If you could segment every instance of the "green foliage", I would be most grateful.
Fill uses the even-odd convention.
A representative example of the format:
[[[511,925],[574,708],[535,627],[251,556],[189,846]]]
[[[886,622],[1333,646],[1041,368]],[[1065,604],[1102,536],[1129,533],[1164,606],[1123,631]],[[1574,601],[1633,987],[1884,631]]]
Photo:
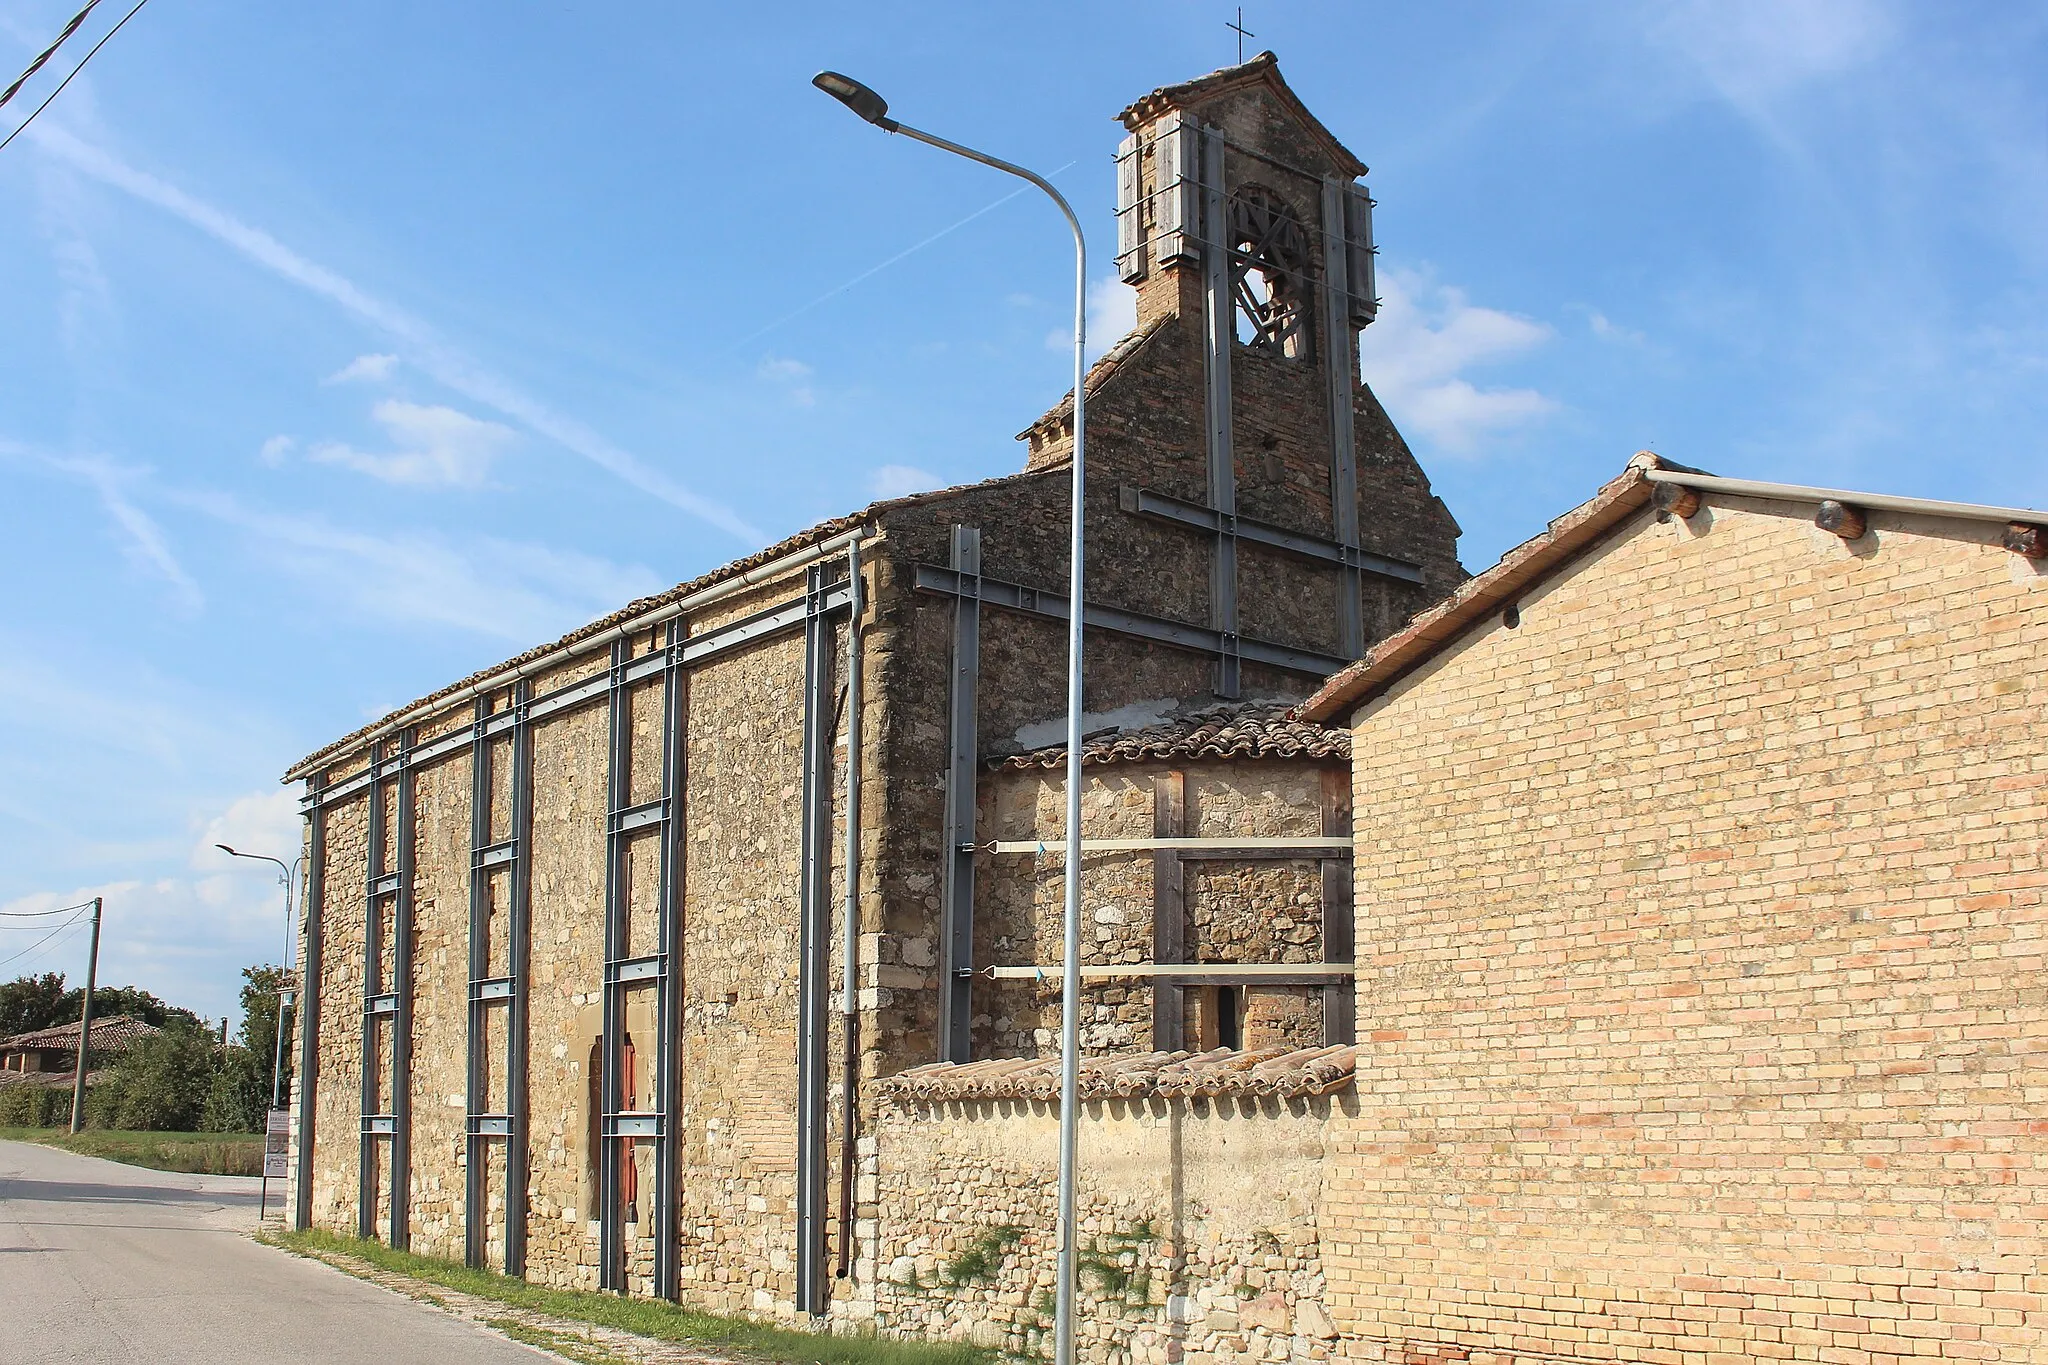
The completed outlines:
[[[14,1084],[0,1088],[0,1127],[43,1128],[61,1124],[68,1126],[72,1094],[69,1087],[57,1089],[33,1085]]]
[[[81,1015],[83,988],[65,989],[65,976],[60,973],[46,973],[39,976],[26,975],[0,985],[0,1038],[78,1021]],[[180,1025],[196,1029],[205,1027],[196,1014],[167,1004],[147,991],[132,987],[96,986],[93,998],[94,1017],[102,1019],[124,1014],[160,1029]]]
[[[188,1132],[198,1128],[214,1076],[214,1044],[204,1032],[185,1027],[173,1027],[136,1043],[87,1094],[86,1119],[92,1127],[124,1130]]]
[[[959,1343],[927,1343],[811,1333],[709,1314],[659,1299],[628,1298],[612,1293],[552,1289],[453,1262],[393,1250],[381,1244],[317,1231],[279,1233],[265,1239],[301,1254],[315,1256],[360,1275],[363,1265],[408,1276],[413,1280],[568,1321],[609,1327],[662,1341],[700,1343],[727,1357],[792,1365],[995,1365],[995,1354]]]
[[[280,1026],[280,990],[290,975],[281,966],[259,965],[243,969],[244,984],[239,994],[243,1018],[237,1038],[253,1069],[250,1089],[258,1116],[268,1107],[273,1093],[273,1065],[278,1059],[278,1030]],[[281,1022],[285,1032],[282,1051],[282,1080],[274,1093],[288,1102],[290,1081],[293,1073],[292,1018],[286,1014]]]
[[[945,1284],[955,1287],[992,1279],[1005,1260],[1009,1248],[1021,1240],[1023,1230],[1012,1225],[1002,1225],[991,1229],[950,1260],[941,1273]]]

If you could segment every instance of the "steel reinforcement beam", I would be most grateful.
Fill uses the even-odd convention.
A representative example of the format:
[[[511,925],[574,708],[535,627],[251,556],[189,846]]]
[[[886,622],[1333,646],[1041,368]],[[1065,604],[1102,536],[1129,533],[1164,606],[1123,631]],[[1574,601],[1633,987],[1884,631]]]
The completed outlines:
[[[307,869],[303,885],[305,899],[302,924],[303,964],[301,972],[298,1089],[298,1128],[296,1138],[296,1185],[294,1193],[293,1225],[298,1231],[309,1229],[312,1219],[312,1181],[319,1054],[320,989],[324,964],[325,807],[317,800],[309,803],[306,815],[308,830]],[[325,777],[317,773],[307,779],[309,792],[317,792]]]
[[[1350,662],[1330,655],[1247,638],[1228,642],[1214,629],[1108,606],[1089,604],[1084,607],[1085,626],[1218,658],[1241,658],[1317,678],[1325,678]],[[1049,620],[1066,621],[1068,613],[1065,590],[1042,590],[981,575],[973,588],[982,604]],[[933,565],[914,566],[914,585],[918,590],[957,597],[965,590],[958,571]]]
[[[971,1037],[977,762],[978,742],[977,713],[981,593],[979,528],[952,527],[951,566],[956,586],[948,713],[949,755],[943,829],[941,983],[938,1060],[950,1062],[971,1060]]]
[[[826,1090],[828,1082],[827,1036],[830,977],[833,705],[831,687],[835,633],[830,616],[823,565],[810,569],[804,672],[797,1079],[798,1097],[796,1298],[798,1310],[814,1315],[825,1313],[830,1282],[826,1270]]]

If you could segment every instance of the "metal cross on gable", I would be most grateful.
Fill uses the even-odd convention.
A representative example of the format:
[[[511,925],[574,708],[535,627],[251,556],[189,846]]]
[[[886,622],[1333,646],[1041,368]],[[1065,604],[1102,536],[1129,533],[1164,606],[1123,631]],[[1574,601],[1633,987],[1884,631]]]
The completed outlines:
[[[1243,11],[1241,6],[1236,8],[1236,21],[1232,23],[1226,23],[1226,28],[1233,31],[1237,34],[1237,62],[1241,65],[1244,60],[1244,40],[1249,37],[1256,37],[1255,33],[1247,30],[1242,26]]]

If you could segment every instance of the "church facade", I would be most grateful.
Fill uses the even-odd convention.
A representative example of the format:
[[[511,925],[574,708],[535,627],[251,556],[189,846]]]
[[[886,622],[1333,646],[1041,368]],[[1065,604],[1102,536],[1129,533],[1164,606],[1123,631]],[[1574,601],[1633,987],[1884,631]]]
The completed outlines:
[[[1050,1194],[1028,1167],[961,1158],[1042,1139],[1057,1006],[1058,858],[1061,734],[1072,400],[1031,424],[1021,473],[888,502],[822,525],[427,697],[303,759],[308,865],[294,1218],[551,1283],[682,1298],[712,1311],[959,1334],[1022,1351],[1039,1341],[1051,1254]],[[1303,107],[1267,55],[1132,104],[1119,157],[1118,269],[1138,290],[1138,327],[1089,372],[1087,707],[1085,1038],[1098,1133],[1090,1283],[1140,1316],[1242,1313],[1326,1355],[1312,1155],[1353,1080],[1355,1048],[1348,733],[1286,715],[1330,676],[1461,581],[1454,522],[1357,371],[1356,333],[1375,313],[1366,168]],[[1146,1192],[1167,1149],[1210,1202],[1169,1229]],[[1088,1351],[1107,1359],[1136,1349],[1107,1319]],[[1247,1183],[1251,1159],[1287,1178]],[[1171,1276],[1150,1269],[1172,1236]]]

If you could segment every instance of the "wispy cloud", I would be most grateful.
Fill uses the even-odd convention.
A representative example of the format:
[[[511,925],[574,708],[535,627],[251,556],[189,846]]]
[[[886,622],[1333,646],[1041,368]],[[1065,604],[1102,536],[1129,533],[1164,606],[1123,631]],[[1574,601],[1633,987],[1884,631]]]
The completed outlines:
[[[1091,280],[1087,293],[1087,339],[1084,356],[1090,364],[1129,334],[1137,325],[1136,310],[1137,292],[1113,273]],[[1073,332],[1070,326],[1049,331],[1045,340],[1046,349],[1057,352],[1072,352]],[[1067,306],[1071,314],[1071,301]]]
[[[1652,39],[1685,58],[1718,95],[1765,127],[1776,128],[1771,106],[1779,99],[1815,81],[1835,77],[1877,57],[1889,46],[1899,27],[1891,6],[1876,0],[1683,0],[1656,8],[1649,28]]]
[[[759,377],[780,387],[787,401],[796,407],[811,407],[817,402],[815,392],[809,382],[814,372],[811,366],[795,359],[771,356],[763,359],[757,370]]]
[[[263,510],[216,491],[179,491],[165,496],[245,533],[273,564],[302,578],[360,617],[386,624],[448,626],[522,643],[549,636],[667,585],[649,570],[535,544],[480,537],[457,543],[424,531],[379,535],[338,528],[316,517]]]
[[[725,506],[706,499],[576,421],[554,411],[437,336],[424,322],[367,292],[334,271],[306,259],[266,233],[152,175],[132,167],[58,126],[37,125],[31,134],[41,147],[79,172],[174,215],[267,270],[332,303],[395,340],[409,362],[439,382],[594,463],[634,487],[753,544],[765,539],[763,533]]]
[[[516,440],[516,433],[501,424],[482,420],[445,406],[428,406],[393,399],[381,401],[372,409],[372,416],[385,430],[398,449],[390,453],[368,453],[342,443],[321,443],[310,448],[306,456],[313,461],[348,468],[384,481],[402,485],[476,487],[485,484],[494,461]]]
[[[1552,338],[1552,328],[1531,319],[1473,304],[1456,288],[1435,284],[1415,272],[1399,271],[1380,275],[1382,297],[1378,320],[1360,334],[1362,375],[1405,431],[1423,436],[1443,451],[1460,454],[1474,452],[1485,437],[1503,434],[1540,419],[1558,408],[1556,401],[1531,388],[1480,388],[1465,377],[1463,371],[1528,352]]]
[[[98,457],[57,456],[0,438],[0,457],[12,457],[77,480],[91,488],[121,538],[124,554],[133,565],[169,583],[182,609],[197,612],[204,604],[204,594],[173,553],[161,527],[128,497],[127,485],[147,476],[147,469],[120,466]]]
[[[358,356],[342,368],[324,379],[321,383],[328,385],[362,382],[378,383],[389,379],[399,363],[398,356],[387,353],[373,353]]]
[[[887,464],[871,470],[868,479],[870,494],[879,499],[888,499],[942,487],[945,481],[939,476],[917,467],[897,464]]]

